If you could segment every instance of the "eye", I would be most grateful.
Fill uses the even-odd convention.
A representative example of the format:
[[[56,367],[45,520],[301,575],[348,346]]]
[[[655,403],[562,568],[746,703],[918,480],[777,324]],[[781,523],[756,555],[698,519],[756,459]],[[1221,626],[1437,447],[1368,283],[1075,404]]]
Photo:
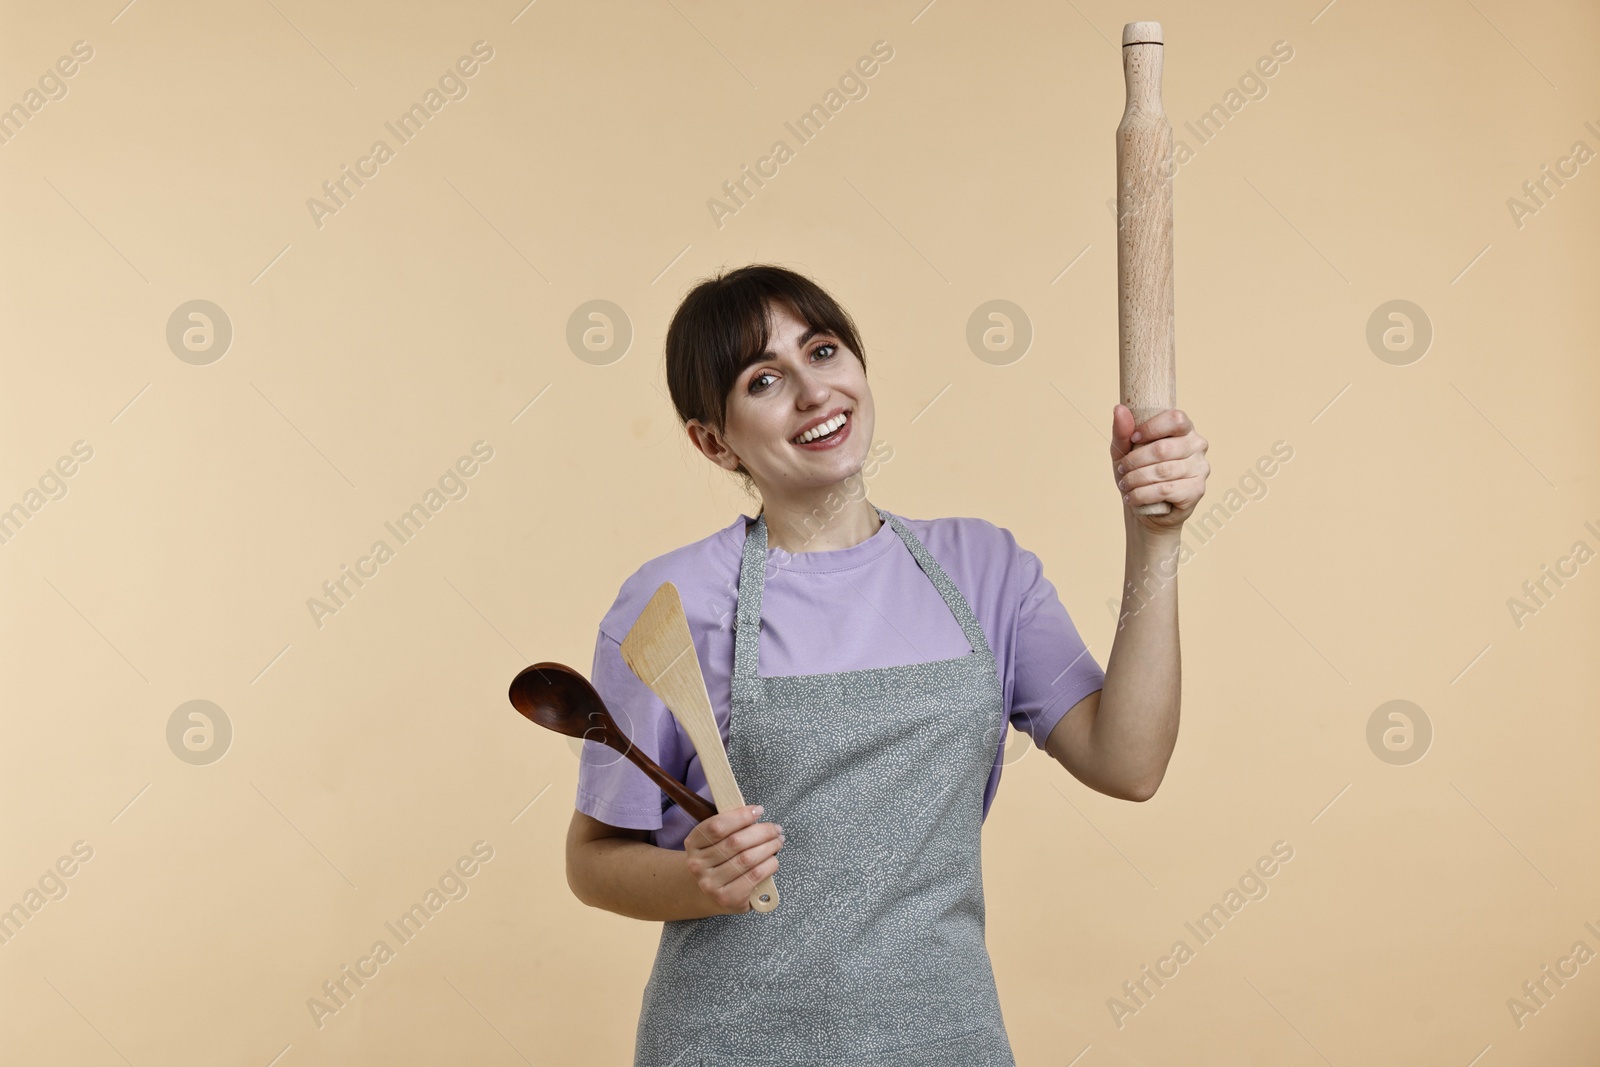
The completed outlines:
[[[767,386],[760,383],[762,379],[773,376],[771,372],[762,372],[753,377],[750,381],[748,390],[749,394],[758,394],[766,390]],[[824,342],[811,351],[813,356],[818,356],[824,349],[828,350],[826,356],[819,356],[824,360],[830,360],[836,357],[838,350],[838,346],[830,342]]]

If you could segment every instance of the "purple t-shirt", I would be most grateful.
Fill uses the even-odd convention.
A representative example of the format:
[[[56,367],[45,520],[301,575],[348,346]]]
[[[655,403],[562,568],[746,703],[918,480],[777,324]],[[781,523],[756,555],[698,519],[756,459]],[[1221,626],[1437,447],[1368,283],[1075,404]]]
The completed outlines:
[[[971,652],[957,619],[893,528],[885,522],[869,539],[842,550],[793,553],[769,547],[761,610],[758,673],[762,677],[861,670],[962,657]],[[907,519],[895,514],[939,563],[970,604],[996,658],[1008,719],[1042,750],[1052,729],[1073,705],[1104,685],[1104,671],[1090,655],[1036,556],[1018,545],[1010,531],[979,518]],[[723,741],[727,744],[738,581],[747,519],[742,514],[720,531],[645,563],[625,581],[600,626],[590,680],[624,733],[662,768],[709,801],[711,795],[699,757],[673,714],[621,659],[620,644],[659,585],[670,580],[679,592]],[[625,756],[594,741],[582,744],[576,800],[577,810],[614,827],[654,830],[652,844],[681,850],[694,821]],[[996,722],[996,757],[982,803],[985,819],[1000,779],[1006,729]]]

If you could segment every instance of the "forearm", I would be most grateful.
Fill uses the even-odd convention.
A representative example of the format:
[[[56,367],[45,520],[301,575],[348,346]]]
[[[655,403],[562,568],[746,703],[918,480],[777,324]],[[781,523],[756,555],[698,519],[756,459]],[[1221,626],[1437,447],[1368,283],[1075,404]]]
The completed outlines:
[[[1177,570],[1180,539],[1176,531],[1170,535],[1152,535],[1138,531],[1130,520],[1127,531],[1123,595],[1117,631],[1108,657],[1105,681],[1093,727],[1093,743],[1113,777],[1126,784],[1130,792],[1144,797],[1152,794],[1162,778],[1174,749],[1178,730],[1181,692]]]
[[[664,848],[630,838],[616,837],[593,840],[582,846],[569,869],[569,885],[584,904],[648,922],[699,918],[728,913],[701,889],[686,865],[686,851]]]

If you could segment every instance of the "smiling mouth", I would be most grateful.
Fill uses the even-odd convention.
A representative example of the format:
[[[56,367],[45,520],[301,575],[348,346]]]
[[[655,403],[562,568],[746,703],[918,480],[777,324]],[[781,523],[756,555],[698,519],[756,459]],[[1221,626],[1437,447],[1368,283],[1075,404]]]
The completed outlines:
[[[830,439],[836,435],[849,425],[853,412],[845,411],[834,418],[794,438],[790,439],[793,444],[802,445]],[[828,426],[832,427],[828,432],[819,434],[816,431]]]

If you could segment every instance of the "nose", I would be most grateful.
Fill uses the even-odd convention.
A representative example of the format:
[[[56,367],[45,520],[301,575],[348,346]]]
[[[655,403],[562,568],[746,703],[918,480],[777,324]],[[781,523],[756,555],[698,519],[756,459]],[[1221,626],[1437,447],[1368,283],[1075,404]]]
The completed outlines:
[[[797,396],[805,407],[819,407],[826,402],[831,392],[831,387],[820,373],[809,368],[800,372]]]

